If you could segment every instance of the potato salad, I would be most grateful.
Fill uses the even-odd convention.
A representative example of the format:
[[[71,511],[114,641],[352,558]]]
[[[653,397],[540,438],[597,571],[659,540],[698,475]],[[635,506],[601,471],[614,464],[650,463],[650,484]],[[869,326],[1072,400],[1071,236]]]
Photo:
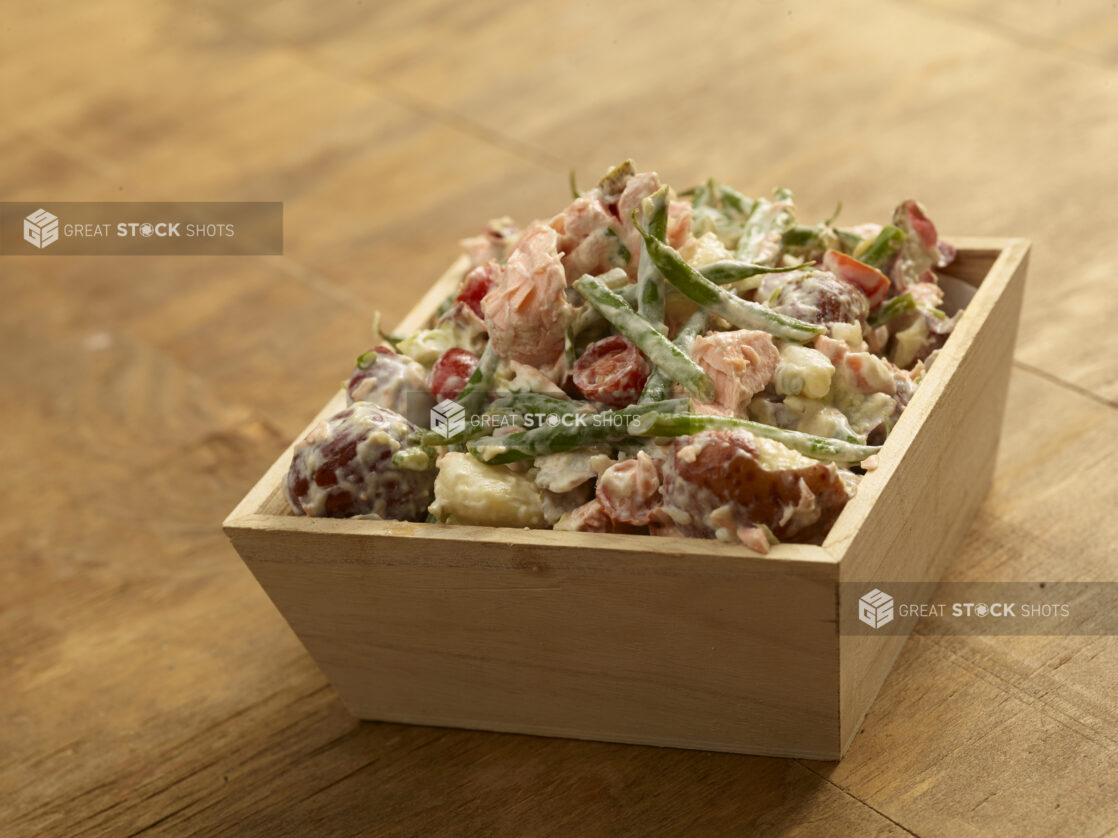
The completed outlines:
[[[864,475],[960,316],[946,314],[938,274],[956,256],[918,202],[903,200],[887,224],[803,223],[787,188],[754,199],[714,179],[680,193],[626,160],[585,192],[572,187],[571,202],[553,217],[519,226],[508,218],[494,220],[477,236],[463,242],[470,266],[429,326],[409,335],[380,334],[377,345],[360,356],[346,386],[348,405],[299,442],[285,484],[294,514],[417,521],[437,525],[476,525],[719,539],[763,553],[780,541],[820,543]]]

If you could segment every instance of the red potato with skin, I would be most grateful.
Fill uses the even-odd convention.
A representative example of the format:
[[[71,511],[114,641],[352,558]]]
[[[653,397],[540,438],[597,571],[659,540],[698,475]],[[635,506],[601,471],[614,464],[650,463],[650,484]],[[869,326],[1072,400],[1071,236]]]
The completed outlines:
[[[899,294],[915,283],[925,282],[936,283],[935,268],[947,266],[954,257],[954,248],[939,240],[937,229],[920,204],[916,200],[909,199],[902,202],[894,211],[893,224],[905,233],[906,237],[891,270],[891,282]]]
[[[685,536],[713,538],[721,528],[733,540],[755,542],[754,533],[737,533],[763,524],[780,540],[809,541],[824,534],[848,500],[847,491],[834,465],[792,456],[774,464],[764,448],[769,443],[744,430],[710,431],[673,440],[663,467],[662,497],[664,505],[685,513],[685,520],[676,524]]]
[[[930,249],[936,247],[938,240],[938,233],[934,224],[917,201],[907,198],[900,206],[897,212],[907,220],[907,225],[919,238],[924,247]]]
[[[399,413],[407,413],[409,395],[426,390],[426,373],[422,366],[410,358],[398,354],[388,346],[380,345],[360,356],[357,365],[346,384],[347,403],[369,402]]]
[[[831,271],[806,269],[789,274],[770,274],[762,280],[756,299],[770,302],[773,311],[807,322],[825,325],[838,322],[857,323],[864,322],[869,313],[869,302],[861,287],[839,278]]]
[[[435,470],[404,470],[392,465],[392,455],[407,445],[409,435],[416,431],[416,427],[397,413],[369,402],[356,402],[318,425],[297,445],[285,483],[286,496],[294,514],[318,517],[348,517],[356,515],[373,515],[385,519],[415,521],[423,519],[432,496]]]

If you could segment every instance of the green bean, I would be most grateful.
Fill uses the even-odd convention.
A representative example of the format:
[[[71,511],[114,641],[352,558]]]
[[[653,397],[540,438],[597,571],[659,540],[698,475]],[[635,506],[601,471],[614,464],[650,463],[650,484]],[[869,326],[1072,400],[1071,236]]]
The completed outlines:
[[[679,196],[690,201],[693,207],[698,207],[705,206],[709,203],[710,193],[710,186],[706,183],[702,183],[681,192]]]
[[[809,226],[797,225],[791,227],[782,234],[782,244],[785,250],[796,250],[822,246],[822,228],[818,226]]]
[[[790,204],[793,195],[788,189],[776,189],[772,201],[760,198],[755,202],[737,245],[736,258],[742,261],[764,264],[771,264],[779,254],[780,250],[779,244],[784,232],[791,228],[794,222],[794,216],[791,210],[786,204]],[[774,247],[773,233],[776,239]]]
[[[664,279],[649,258],[646,247],[642,242],[639,256],[637,276],[637,312],[659,331],[667,331],[664,322]],[[651,234],[661,241],[665,241],[668,221],[668,186],[663,186],[642,202],[643,219]],[[639,212],[634,209],[633,218],[635,223]]]
[[[585,401],[560,398],[532,392],[512,393],[497,399],[489,405],[486,413],[499,415],[508,414],[549,414],[561,415],[585,412],[596,412],[590,403]]]
[[[601,282],[587,275],[574,282],[574,287],[623,335],[636,345],[652,364],[661,369],[673,380],[679,382],[687,392],[704,402],[709,402],[714,396],[714,384],[707,374],[684,353],[631,308],[622,297],[606,288]],[[667,248],[642,229],[647,241]]]
[[[843,463],[858,463],[879,452],[881,447],[857,444],[842,440],[818,436],[781,428],[749,420],[714,415],[646,413],[629,424],[630,433],[639,436],[684,436],[708,430],[747,430],[758,436],[774,440],[813,459]]]
[[[740,214],[743,218],[747,218],[752,212],[755,202],[737,190],[727,185],[721,184],[717,188],[723,207],[727,206]]]
[[[637,286],[629,283],[628,275],[623,268],[614,268],[609,271],[597,277],[608,288],[621,294],[629,305],[635,306],[637,301]],[[581,307],[570,327],[570,334],[576,336],[595,324],[603,321],[602,315],[590,305]]]
[[[855,257],[860,261],[878,270],[883,270],[888,263],[899,251],[905,239],[905,233],[897,227],[891,226],[884,226],[865,251],[860,255]]]
[[[556,417],[556,422],[502,436],[487,436],[467,442],[468,451],[484,463],[499,464],[519,461],[603,443],[614,443],[630,439],[628,427],[638,417],[651,411],[664,416],[691,409],[691,401],[687,399],[672,399],[588,415],[577,414],[567,417]]]
[[[791,272],[815,263],[807,263],[784,267],[778,267],[756,264],[734,260],[722,260],[707,264],[698,268],[699,273],[717,285],[725,285],[756,277],[765,274]],[[750,290],[760,284],[760,280],[753,284],[743,283],[736,286],[736,290]]]
[[[638,228],[648,247],[651,258],[667,281],[696,303],[741,328],[764,330],[777,337],[801,343],[824,333],[825,327],[782,315],[762,305],[744,300],[716,285],[684,261],[677,251],[653,238],[642,228]]]
[[[813,226],[794,226],[785,231],[782,237],[781,244],[784,255],[805,260],[816,260],[821,259],[826,250],[839,247],[842,242],[836,232],[825,224],[821,224]]]
[[[884,302],[879,309],[869,315],[868,322],[870,326],[875,327],[879,326],[916,309],[916,303],[910,292],[905,292]]]
[[[708,328],[709,316],[707,312],[700,308],[693,313],[680,330],[673,342],[679,349],[689,356],[691,345],[696,337]],[[650,403],[667,397],[672,381],[657,367],[649,377],[638,403]]]
[[[744,280],[771,273],[780,273],[791,272],[816,264],[810,261],[800,265],[781,267],[765,266],[731,260],[720,260],[697,268],[699,273],[717,285],[734,285],[734,290],[742,291],[751,290],[760,284],[760,279],[755,283],[744,282]],[[629,305],[636,307],[639,298],[638,285],[628,284],[614,289]],[[642,244],[642,250],[646,247]]]

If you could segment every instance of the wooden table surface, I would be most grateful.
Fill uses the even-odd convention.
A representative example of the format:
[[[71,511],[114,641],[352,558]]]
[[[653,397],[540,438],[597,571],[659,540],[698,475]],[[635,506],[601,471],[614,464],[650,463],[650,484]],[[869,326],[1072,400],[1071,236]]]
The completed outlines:
[[[455,241],[499,213],[526,220],[561,207],[571,166],[586,181],[627,155],[681,187],[713,173],[751,193],[789,185],[807,218],[823,218],[841,198],[846,220],[884,219],[900,197],[919,196],[945,233],[1031,237],[1034,251],[994,489],[948,575],[959,580],[1114,580],[1118,476],[1118,235],[1118,10],[1113,2],[767,0],[695,4],[550,2],[261,3],[7,1],[0,16],[0,200],[280,200],[286,203],[283,257],[0,257],[0,460],[6,477],[0,484],[0,834],[405,835],[1118,835],[1118,645],[1113,637],[911,637],[847,757],[840,763],[759,758],[358,722],[352,719],[221,534],[222,518],[336,387],[354,355],[369,344],[373,309],[398,318],[456,253]]]

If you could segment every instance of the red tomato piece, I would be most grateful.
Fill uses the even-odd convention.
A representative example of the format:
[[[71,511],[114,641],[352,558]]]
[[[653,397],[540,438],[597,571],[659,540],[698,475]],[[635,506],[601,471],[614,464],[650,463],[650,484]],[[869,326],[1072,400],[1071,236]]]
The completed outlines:
[[[828,250],[823,257],[823,265],[837,276],[859,288],[866,294],[872,310],[882,303],[890,287],[890,280],[878,270],[857,260],[851,256],[835,250]]]
[[[614,335],[591,344],[574,364],[571,373],[572,382],[586,397],[614,408],[627,406],[638,399],[651,372],[651,365],[637,347],[624,336]]]
[[[476,313],[479,318],[484,318],[481,308],[481,300],[496,283],[496,273],[499,268],[496,262],[490,261],[472,270],[467,276],[455,300],[464,304]]]
[[[467,350],[459,348],[452,348],[445,351],[434,364],[428,377],[428,388],[438,401],[457,398],[472,375],[478,363],[478,357]]]

